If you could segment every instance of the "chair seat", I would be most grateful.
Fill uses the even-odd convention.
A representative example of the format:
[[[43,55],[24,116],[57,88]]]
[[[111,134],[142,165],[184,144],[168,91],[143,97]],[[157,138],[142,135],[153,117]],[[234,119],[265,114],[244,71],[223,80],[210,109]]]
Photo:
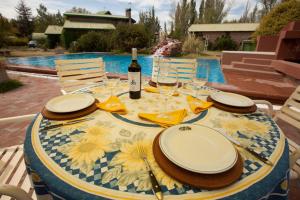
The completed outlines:
[[[7,147],[0,150],[0,184],[5,184],[17,186],[21,188],[30,195],[33,199],[37,199],[36,195],[32,186],[31,183],[29,176],[27,173],[25,164],[24,160],[23,149],[23,145],[17,145],[15,146]],[[10,197],[2,195],[0,199],[1,200],[7,199],[11,199]]]

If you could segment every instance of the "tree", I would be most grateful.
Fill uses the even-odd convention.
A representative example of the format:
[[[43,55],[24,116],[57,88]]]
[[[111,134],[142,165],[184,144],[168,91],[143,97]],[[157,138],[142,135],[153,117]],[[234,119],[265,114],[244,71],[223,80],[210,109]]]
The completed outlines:
[[[239,23],[245,23],[250,21],[249,18],[250,7],[249,0],[248,0],[246,4],[245,9],[242,15],[239,20]]]
[[[75,7],[73,7],[69,10],[66,12],[75,13],[81,13],[86,14],[90,14],[92,13],[88,10],[87,9],[74,6]]]
[[[198,21],[199,23],[203,23],[204,21],[204,6],[205,0],[201,0],[201,3],[199,9],[199,14]]]
[[[257,22],[258,18],[257,19],[258,8],[257,3],[250,14],[249,19],[250,17],[250,22],[254,23]]]
[[[119,50],[130,52],[133,47],[140,48],[145,48],[149,42],[149,38],[147,34],[145,25],[141,24],[134,24],[130,26],[126,24],[119,24],[114,32],[112,41],[113,40],[115,44],[115,48]]]
[[[178,39],[184,39],[185,35],[186,36],[189,25],[190,27],[191,17],[190,9],[191,9],[190,3],[187,2],[187,0],[180,0],[182,1],[178,2],[175,13],[175,18],[174,22],[175,26],[175,30],[173,36],[174,37]]]
[[[167,36],[168,32],[167,31],[167,26],[165,21],[164,24],[164,32]]]
[[[259,27],[254,34],[255,38],[256,36],[265,35],[276,35],[280,32],[282,28],[288,24],[288,23],[293,21],[300,20],[300,1],[298,0],[289,0],[281,3],[274,7],[267,15],[263,17],[260,23]]]
[[[154,6],[150,9],[152,10],[145,11],[141,11],[139,14],[139,24],[140,24],[144,25],[148,34],[149,39],[150,43],[148,46],[151,46],[155,41],[156,43],[156,33],[157,35],[160,31],[160,24],[157,16],[155,16],[155,11]]]
[[[196,4],[195,0],[191,0],[189,5],[190,7],[190,22],[188,23],[193,24],[196,22],[197,18]]]
[[[11,30],[11,26],[7,18],[3,17],[0,12],[0,48],[6,45],[7,40],[7,36],[8,36]]]
[[[227,16],[229,11],[230,11],[231,6],[229,4],[226,9],[225,7],[226,3],[226,0],[206,0],[204,4],[203,23],[221,23],[226,16]]]
[[[35,31],[38,32],[45,32],[45,31],[49,24],[50,25],[63,25],[64,21],[64,20],[60,12],[58,10],[57,14],[54,14],[48,13],[47,9],[42,3],[41,5],[40,3],[39,8],[37,8],[37,16],[35,19]]]
[[[269,13],[274,6],[276,5],[277,1],[278,0],[259,0],[260,4],[261,3],[263,8],[260,10],[261,16],[262,17]]]
[[[30,8],[26,6],[24,1],[22,0],[20,0],[20,1],[17,7],[16,8],[16,12],[18,13],[17,20],[17,24],[19,32],[22,36],[29,37],[33,31],[34,27],[33,19],[32,14],[32,12]]]

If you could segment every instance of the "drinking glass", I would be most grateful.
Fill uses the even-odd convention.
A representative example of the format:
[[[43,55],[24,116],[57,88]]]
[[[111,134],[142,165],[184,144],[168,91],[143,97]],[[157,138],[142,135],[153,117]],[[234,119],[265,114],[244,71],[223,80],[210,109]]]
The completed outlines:
[[[167,110],[168,98],[173,95],[176,90],[177,90],[178,84],[178,75],[177,68],[167,63],[163,63],[158,67],[157,80],[157,88],[158,88],[160,93],[164,98],[165,102],[164,103],[164,109],[161,117],[168,117],[167,115],[163,116],[166,111],[167,113]]]
[[[118,62],[106,62],[105,65],[105,75],[104,82],[105,86],[109,88],[110,90],[110,96],[113,96],[114,94],[114,89],[116,89],[120,81],[120,66]]]
[[[202,61],[195,69],[195,72],[192,79],[192,83],[191,83],[193,87],[196,92],[195,97],[199,98],[199,91],[203,85],[204,86],[208,81],[209,75],[210,70],[209,65],[206,61]]]

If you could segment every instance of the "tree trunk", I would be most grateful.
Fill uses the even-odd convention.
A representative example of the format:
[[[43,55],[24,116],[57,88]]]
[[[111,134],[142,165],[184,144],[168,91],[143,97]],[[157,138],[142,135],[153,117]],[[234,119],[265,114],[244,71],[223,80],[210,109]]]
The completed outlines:
[[[5,61],[0,59],[0,83],[4,82],[9,80],[9,78],[6,72],[5,68],[6,64],[5,66]]]

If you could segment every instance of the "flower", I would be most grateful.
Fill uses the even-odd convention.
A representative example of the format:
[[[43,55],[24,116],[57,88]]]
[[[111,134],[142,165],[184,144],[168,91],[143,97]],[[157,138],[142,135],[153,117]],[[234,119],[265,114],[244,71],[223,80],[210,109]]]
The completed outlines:
[[[62,126],[59,128],[55,129],[51,129],[47,131],[47,135],[50,137],[57,134],[59,132],[64,135],[68,135],[76,130],[81,130],[86,127],[87,124],[83,122],[79,123],[77,123],[70,125]],[[51,123],[51,125],[54,125],[58,123],[56,123]],[[60,121],[59,123],[61,123]]]
[[[227,119],[229,120],[225,119],[227,120],[220,120],[220,123],[221,127],[225,129],[227,133],[232,134],[233,134],[242,129],[243,127],[242,122],[244,121],[241,119],[235,119],[231,120]]]
[[[245,133],[249,132],[251,134],[257,133],[260,134],[265,134],[269,132],[270,126],[267,124],[260,122],[252,120],[246,119],[236,119],[236,118],[232,120],[229,119],[220,121],[221,127],[225,129],[229,134],[234,134],[238,131]]]
[[[85,140],[80,140],[82,141],[70,143],[68,147],[58,149],[72,159],[71,165],[76,168],[78,168],[83,172],[87,174],[91,171],[97,159],[99,159],[103,157],[106,151],[108,151],[108,145],[106,141],[104,140],[97,141]]]
[[[146,170],[146,166],[139,152],[139,147],[144,149],[147,158],[150,155],[152,150],[150,141],[136,141],[138,142],[130,143],[123,143],[120,149],[120,152],[112,159],[111,164],[112,165],[116,165],[120,164],[122,165],[124,170],[127,171],[144,171]]]
[[[145,140],[143,141],[138,141],[131,143],[123,143],[122,147],[120,148],[120,152],[113,158],[110,164],[114,166],[115,165],[122,165],[125,172],[130,174],[131,173],[138,172],[139,174],[138,178],[139,177],[147,170],[145,163],[141,157],[140,153],[138,148],[144,148],[145,154],[150,166],[158,181],[160,183],[171,189],[175,187],[175,185],[180,186],[178,187],[182,186],[181,184],[170,177],[163,172],[158,165],[155,160],[154,156],[152,152],[152,142],[149,140]],[[148,185],[149,184],[143,181],[145,181],[143,178],[142,182],[140,179],[141,184],[143,184]],[[141,185],[139,188],[148,188]],[[151,181],[148,178],[147,181]]]
[[[270,131],[270,126],[267,124],[255,121],[247,120],[246,121],[244,124],[246,129],[250,131],[261,133],[268,133],[269,129]]]
[[[84,136],[84,138],[88,140],[95,141],[101,140],[101,141],[109,139],[107,138],[110,132],[110,131],[107,127],[103,126],[93,126],[89,128],[88,128]]]

